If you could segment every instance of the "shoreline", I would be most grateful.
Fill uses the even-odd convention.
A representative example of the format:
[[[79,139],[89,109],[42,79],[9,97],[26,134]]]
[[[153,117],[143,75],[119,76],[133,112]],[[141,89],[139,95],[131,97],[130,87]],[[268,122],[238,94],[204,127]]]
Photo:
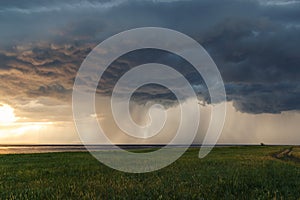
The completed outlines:
[[[159,145],[115,145],[117,146],[111,145],[86,145],[88,146],[80,145],[0,145],[0,155],[11,154],[26,154],[47,153],[71,152],[85,152],[94,151],[119,150],[119,148],[126,150],[136,150],[162,148],[166,145],[157,144]],[[216,145],[212,148],[235,147],[244,147],[251,146],[255,147],[262,146],[260,147],[269,146],[267,147],[274,146],[280,146],[285,147],[296,146],[294,145],[239,145]],[[170,145],[169,148],[199,148],[202,146],[198,144],[192,145]],[[203,146],[206,147],[212,147],[210,146]]]

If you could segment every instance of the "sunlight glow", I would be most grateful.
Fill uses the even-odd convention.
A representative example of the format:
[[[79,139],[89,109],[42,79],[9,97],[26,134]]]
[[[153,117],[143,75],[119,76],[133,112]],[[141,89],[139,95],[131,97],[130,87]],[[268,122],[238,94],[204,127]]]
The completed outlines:
[[[3,125],[9,124],[15,122],[17,119],[14,113],[14,109],[10,106],[6,104],[2,104],[2,106],[0,103],[0,124]]]

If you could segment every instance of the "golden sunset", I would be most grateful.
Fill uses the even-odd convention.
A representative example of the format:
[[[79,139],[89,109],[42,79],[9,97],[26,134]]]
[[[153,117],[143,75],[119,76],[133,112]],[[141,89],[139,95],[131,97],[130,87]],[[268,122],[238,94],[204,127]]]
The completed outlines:
[[[32,0],[28,1],[14,0],[2,0],[0,4],[0,131],[0,199],[300,199],[300,176],[300,70],[300,1],[296,0],[75,0]]]

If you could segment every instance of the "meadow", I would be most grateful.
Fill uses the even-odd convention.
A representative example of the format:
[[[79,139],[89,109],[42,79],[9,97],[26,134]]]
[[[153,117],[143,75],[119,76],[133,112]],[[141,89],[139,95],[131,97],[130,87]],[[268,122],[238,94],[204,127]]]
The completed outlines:
[[[216,147],[205,159],[198,159],[198,148],[191,148],[179,159],[171,165],[159,171],[143,174],[132,174],[120,172],[109,168],[99,162],[87,152],[26,154],[0,155],[0,199],[300,199],[300,163],[295,159],[290,159],[290,156],[298,156],[300,151],[296,148],[286,154],[279,154],[290,147],[278,146],[237,146],[233,147]]]

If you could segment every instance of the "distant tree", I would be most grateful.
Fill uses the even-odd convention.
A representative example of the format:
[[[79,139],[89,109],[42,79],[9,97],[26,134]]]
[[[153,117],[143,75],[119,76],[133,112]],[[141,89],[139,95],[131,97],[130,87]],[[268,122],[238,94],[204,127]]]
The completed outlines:
[[[261,146],[265,146],[265,144],[264,143],[260,143]]]

